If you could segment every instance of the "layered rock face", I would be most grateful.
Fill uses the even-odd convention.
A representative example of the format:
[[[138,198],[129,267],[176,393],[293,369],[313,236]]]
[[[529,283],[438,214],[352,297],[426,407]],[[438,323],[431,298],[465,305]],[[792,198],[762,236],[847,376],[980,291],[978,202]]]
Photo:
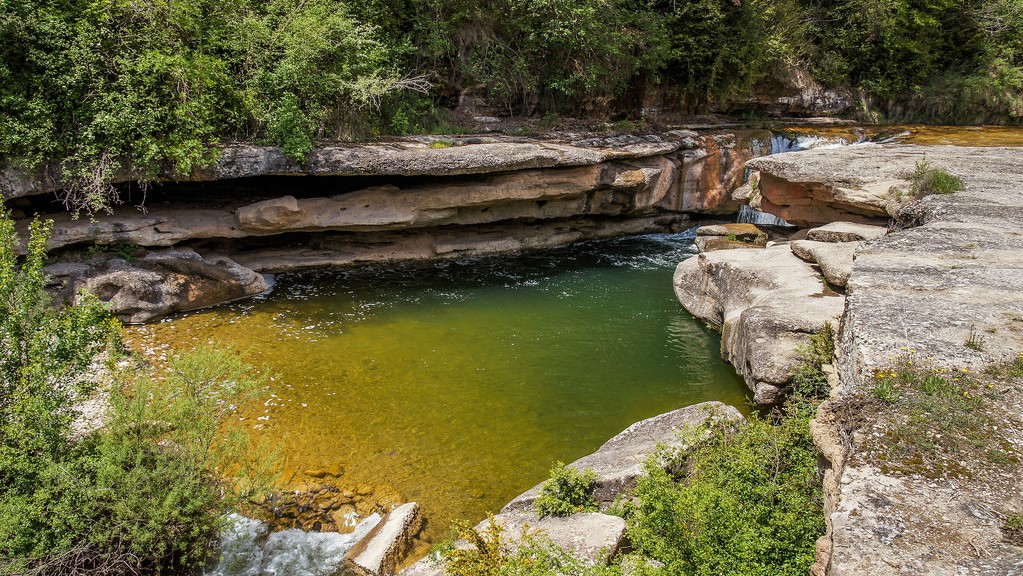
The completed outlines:
[[[819,543],[815,573],[836,576],[871,574],[1015,574],[1023,570],[1023,549],[1001,530],[1006,518],[1023,513],[1019,478],[1023,438],[1021,381],[1010,377],[986,388],[984,413],[996,420],[983,435],[1008,457],[1007,461],[989,459],[990,447],[979,446],[953,456],[954,469],[897,466],[888,448],[915,423],[897,409],[879,410],[877,374],[912,361],[929,371],[949,371],[962,375],[991,370],[1023,352],[1023,299],[1018,295],[1023,273],[1023,149],[890,146],[860,146],[841,149],[786,154],[752,162],[761,172],[761,191],[765,199],[772,198],[772,188],[785,190],[786,203],[776,203],[785,219],[816,222],[836,214],[885,214],[913,226],[876,237],[839,235],[839,240],[866,241],[853,247],[854,258],[846,276],[846,302],[836,351],[837,373],[831,400],[823,405],[812,430],[825,459],[825,489],[829,534]],[[929,196],[907,205],[896,198],[898,190],[908,190],[907,176],[921,160],[961,177],[966,189],[953,194]],[[813,259],[819,247],[812,241],[792,248]],[[939,450],[952,440],[939,436],[927,439]],[[953,429],[947,432],[955,437],[966,432]]]
[[[64,262],[50,272],[66,281],[66,292],[86,287],[112,303],[113,311],[126,322],[143,322],[178,310],[188,310],[256,293],[267,287],[253,275],[320,267],[475,256],[555,246],[576,241],[640,233],[679,231],[689,227],[690,214],[734,213],[738,206],[730,192],[742,182],[744,164],[756,150],[754,134],[701,136],[694,132],[676,131],[661,135],[541,141],[506,138],[465,138],[431,145],[427,140],[319,148],[301,165],[285,158],[279,148],[228,146],[215,166],[187,175],[171,175],[151,189],[145,207],[116,206],[113,213],[78,219],[58,210],[44,215],[55,222],[49,249],[62,252]],[[0,177],[2,191],[9,204],[22,215],[21,230],[26,233],[28,214],[44,205],[34,197],[59,188],[60,183],[45,175],[30,179],[6,169]],[[127,247],[142,256],[132,262],[115,256]],[[113,246],[106,252],[92,248],[89,258],[74,254],[96,246]],[[197,183],[218,180],[216,187]],[[237,190],[223,185],[238,181]],[[184,255],[174,264],[172,254]]]

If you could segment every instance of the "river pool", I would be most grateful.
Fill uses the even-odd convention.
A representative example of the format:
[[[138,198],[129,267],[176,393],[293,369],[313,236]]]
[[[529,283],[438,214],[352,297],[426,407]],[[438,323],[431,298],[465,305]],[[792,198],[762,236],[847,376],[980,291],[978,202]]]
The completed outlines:
[[[244,409],[240,421],[252,432],[282,443],[288,477],[302,470],[341,466],[345,482],[394,485],[404,499],[419,502],[427,520],[426,541],[444,536],[451,521],[462,517],[476,522],[546,476],[553,461],[574,461],[637,420],[699,402],[718,399],[748,411],[747,388],[719,355],[719,335],[683,311],[671,289],[671,274],[677,262],[694,254],[691,232],[586,243],[538,253],[386,268],[375,267],[279,275],[271,294],[130,329],[133,344],[158,356],[172,347],[182,351],[210,339],[244,352],[249,362],[269,366],[280,375],[272,382],[271,398]]]

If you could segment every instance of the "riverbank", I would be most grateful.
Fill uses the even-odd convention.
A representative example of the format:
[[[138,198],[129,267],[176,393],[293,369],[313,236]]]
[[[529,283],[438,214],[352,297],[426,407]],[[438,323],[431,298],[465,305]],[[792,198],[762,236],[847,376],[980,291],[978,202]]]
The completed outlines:
[[[818,545],[817,574],[973,574],[1014,573],[1023,561],[1023,550],[1005,532],[1005,522],[1023,511],[1018,482],[1023,443],[1023,421],[1019,418],[1021,377],[1014,368],[1023,348],[1023,304],[1017,295],[1023,272],[1019,255],[1023,225],[1023,154],[1020,149],[892,146],[862,146],[778,156],[751,161],[750,167],[760,172],[760,194],[768,211],[820,224],[851,207],[893,220],[893,232],[855,244],[846,287],[830,401],[820,408],[813,437],[827,460],[824,477],[829,533]],[[957,175],[964,182],[962,191],[913,199],[911,177],[921,164]],[[757,344],[759,332],[751,316],[741,319],[749,329],[745,338],[755,357],[767,350]],[[970,402],[952,407],[937,401],[952,390]],[[723,290],[746,290],[724,278]],[[985,438],[969,444],[954,438]]]

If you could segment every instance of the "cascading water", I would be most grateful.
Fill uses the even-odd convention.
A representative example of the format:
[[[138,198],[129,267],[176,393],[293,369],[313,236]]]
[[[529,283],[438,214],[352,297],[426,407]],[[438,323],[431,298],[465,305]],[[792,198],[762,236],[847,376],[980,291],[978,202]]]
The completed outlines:
[[[757,225],[774,226],[788,226],[789,224],[784,220],[772,214],[766,213],[755,209],[744,203],[740,208],[737,218],[737,222]]]
[[[857,133],[855,138],[848,138],[844,136],[834,136],[830,137],[818,135],[773,134],[770,143],[770,151],[763,155],[769,155],[815,149],[822,149],[835,148],[863,142],[869,140],[865,133]],[[758,225],[775,226],[789,226],[786,221],[774,215],[762,212],[744,204],[740,209],[736,222]],[[768,147],[764,144],[763,146],[754,147],[754,152],[761,150],[766,151]]]
[[[228,524],[220,536],[220,557],[216,566],[206,571],[203,576],[328,576],[338,573],[345,554],[374,527],[380,522],[381,516],[374,514],[361,521],[352,533],[344,534],[333,532],[306,532],[296,529],[273,532],[262,522],[231,513],[228,518]]]

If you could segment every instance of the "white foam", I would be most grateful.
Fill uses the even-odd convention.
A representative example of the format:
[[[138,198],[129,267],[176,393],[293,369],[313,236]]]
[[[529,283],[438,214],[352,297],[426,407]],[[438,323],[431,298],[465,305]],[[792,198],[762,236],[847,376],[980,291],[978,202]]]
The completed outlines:
[[[345,554],[381,520],[380,514],[373,514],[359,523],[351,534],[341,534],[333,532],[307,532],[295,529],[270,533],[267,525],[259,521],[231,513],[227,525],[221,534],[221,554],[216,567],[205,572],[203,576],[329,576],[338,572]]]

